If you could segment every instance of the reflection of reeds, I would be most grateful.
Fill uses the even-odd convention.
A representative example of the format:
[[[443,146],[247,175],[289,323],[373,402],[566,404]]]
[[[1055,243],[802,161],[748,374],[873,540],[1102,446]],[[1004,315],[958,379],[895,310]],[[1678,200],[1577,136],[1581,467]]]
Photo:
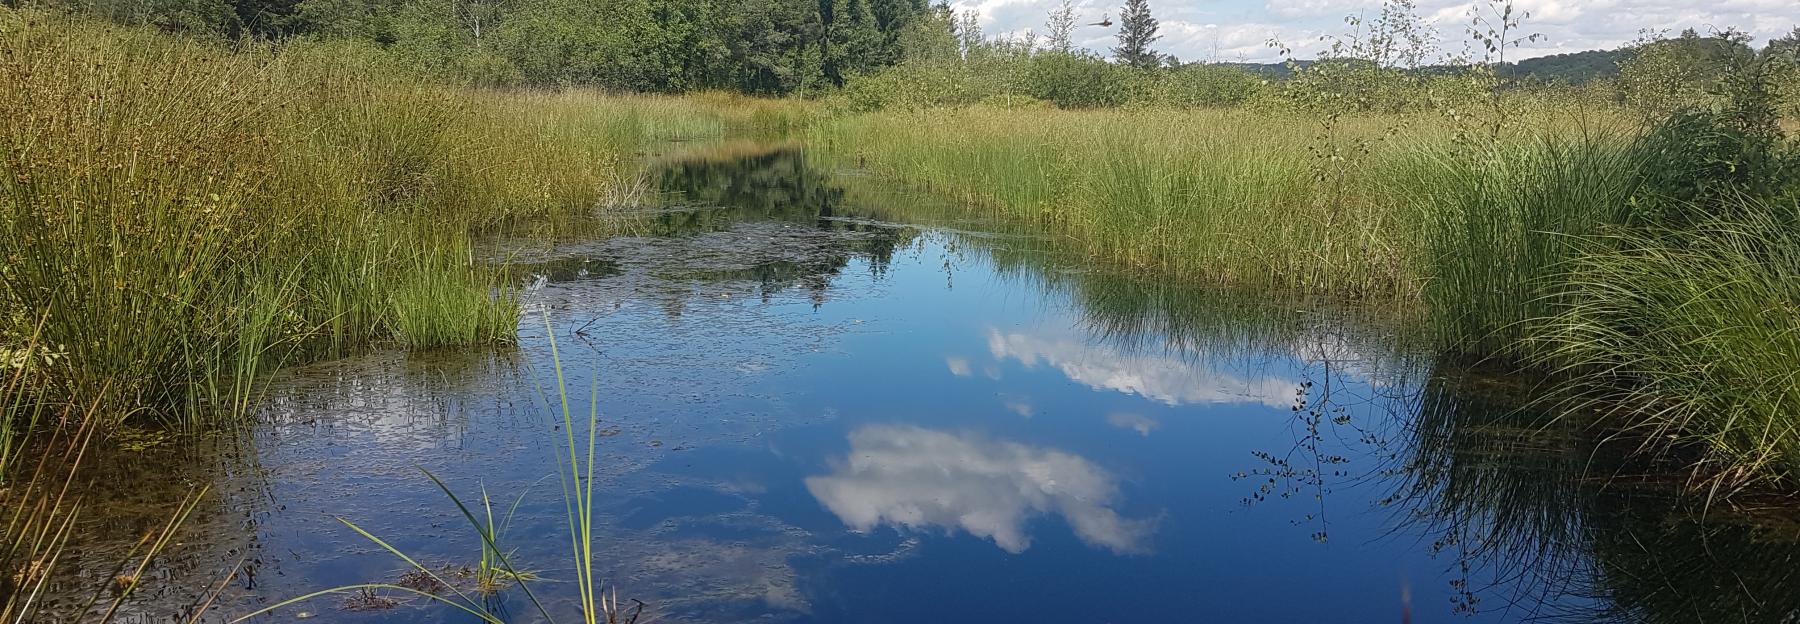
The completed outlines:
[[[93,415],[97,402],[85,413],[66,409],[58,419],[69,427],[60,427],[49,437],[30,472],[0,488],[0,524],[0,617],[0,621],[17,622],[34,621],[43,616],[39,602],[53,583],[62,584],[70,581],[58,575],[58,566],[85,507],[77,480],[86,454],[106,420]],[[188,495],[159,529],[144,534],[122,558],[110,576],[89,580],[93,593],[76,611],[84,621],[109,622],[149,576],[157,558],[169,548],[180,529],[210,489],[202,487]],[[210,606],[210,598],[196,607],[195,620]]]
[[[1554,602],[1581,589],[1586,581],[1589,525],[1581,507],[1575,503],[1587,496],[1589,462],[1583,432],[1572,423],[1529,408],[1525,398],[1533,391],[1525,384],[1440,369],[1426,381],[1414,404],[1412,421],[1400,430],[1409,435],[1390,472],[1399,478],[1392,495],[1381,503],[1394,510],[1400,527],[1429,536],[1433,550],[1452,559],[1458,608],[1477,611],[1482,597],[1501,587],[1516,593],[1500,596],[1510,604],[1537,605],[1539,601]]]
[[[1686,484],[1629,450],[1630,442],[1615,441],[1560,414],[1570,405],[1527,399],[1535,391],[1526,384],[1443,368],[1421,390],[1404,453],[1389,471],[1400,479],[1384,504],[1395,512],[1397,533],[1421,532],[1440,555],[1449,558],[1459,608],[1472,611],[1506,611],[1548,621],[1695,622],[1779,621],[1800,607],[1792,563],[1800,554],[1800,534],[1782,512],[1772,520],[1756,512],[1771,505],[1790,510],[1793,502],[1785,498],[1753,505],[1710,502],[1686,496]]]
[[[507,620],[488,607],[493,602],[477,599],[516,586],[547,622],[559,621],[531,588],[538,575],[515,564],[511,552],[500,547],[500,538],[525,494],[518,496],[498,523],[494,519],[492,500],[483,485],[479,512],[463,502],[447,484],[430,472],[424,473],[458,509],[481,543],[481,558],[475,573],[475,596],[463,591],[429,567],[345,518],[338,521],[406,563],[410,569],[399,583],[361,583],[328,588],[286,600],[236,618],[235,623],[321,596],[343,594],[372,600],[381,599],[380,590],[415,595],[459,610],[491,624],[502,624]],[[590,624],[635,624],[644,611],[645,603],[635,601],[632,607],[620,607],[616,588],[610,588],[597,576],[594,564],[594,476],[598,440],[606,435],[599,426],[598,378],[592,383],[586,417],[579,416],[572,405],[553,329],[546,315],[545,321],[558,390],[553,409],[559,409],[565,438],[556,473],[562,486],[581,623]]]

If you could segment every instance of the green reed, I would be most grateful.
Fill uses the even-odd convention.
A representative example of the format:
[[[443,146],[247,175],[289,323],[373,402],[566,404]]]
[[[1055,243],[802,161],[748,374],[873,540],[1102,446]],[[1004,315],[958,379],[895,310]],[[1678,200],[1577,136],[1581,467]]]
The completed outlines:
[[[803,107],[776,102],[725,109],[731,102],[577,92],[524,94],[479,91],[430,83],[371,46],[329,41],[229,45],[26,9],[0,9],[0,350],[14,355],[29,339],[37,356],[30,400],[9,393],[4,439],[11,440],[35,404],[82,404],[99,397],[114,420],[145,412],[179,423],[248,409],[258,376],[283,364],[386,341],[419,348],[510,341],[518,313],[500,267],[486,266],[471,253],[476,235],[521,224],[592,221],[641,190],[630,182],[637,153],[657,141],[715,137],[728,126]]]
[[[1617,416],[1653,441],[1670,440],[1702,449],[1702,472],[1726,486],[1759,480],[1800,476],[1800,356],[1800,211],[1793,202],[1771,203],[1744,200],[1734,216],[1716,218],[1693,228],[1678,230],[1638,228],[1606,232],[1584,240],[1584,253],[1567,267],[1558,307],[1543,323],[1540,361],[1572,374],[1570,402]]]
[[[1635,191],[1639,161],[1627,134],[1599,130],[1560,136],[1539,135],[1491,145],[1422,145],[1381,173],[1391,194],[1406,208],[1404,221],[1413,232],[1415,273],[1423,277],[1420,294],[1431,321],[1428,326],[1440,348],[1481,356],[1518,355],[1527,338],[1539,334],[1533,324],[1558,304],[1554,294],[1567,262],[1577,255],[1577,241],[1601,227],[1623,222]]]
[[[1396,205],[1376,198],[1364,175],[1334,198],[1321,194],[1309,146],[1315,141],[1310,126],[1297,116],[1248,110],[1010,111],[977,107],[912,113],[887,113],[828,120],[811,133],[816,149],[1008,219],[1038,224],[1067,240],[1067,247],[1101,262],[1189,281],[1256,288],[1328,290],[1354,294],[1404,292],[1414,287]],[[1380,137],[1386,130],[1384,119],[1350,119],[1344,132],[1349,136]],[[1423,125],[1416,132],[1435,136],[1441,129]]]

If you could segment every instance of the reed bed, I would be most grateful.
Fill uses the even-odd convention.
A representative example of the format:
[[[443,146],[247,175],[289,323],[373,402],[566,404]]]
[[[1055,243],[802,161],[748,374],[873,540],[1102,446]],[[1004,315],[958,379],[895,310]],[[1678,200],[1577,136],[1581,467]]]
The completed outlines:
[[[709,99],[610,96],[594,92],[516,93],[472,90],[428,82],[374,48],[343,41],[229,45],[30,10],[0,9],[0,309],[0,352],[34,363],[31,399],[8,396],[6,439],[30,427],[20,419],[49,405],[103,405],[94,411],[115,422],[138,414],[184,425],[246,408],[260,374],[280,365],[384,341],[420,348],[510,341],[518,310],[499,269],[473,260],[472,238],[484,232],[526,224],[591,221],[631,192],[637,153],[669,140],[715,138],[732,126],[781,127],[805,116],[803,107]]]
[[[1220,284],[1263,292],[1396,301],[1415,309],[1419,333],[1446,356],[1551,374],[1571,401],[1562,411],[1649,433],[1655,445],[1707,449],[1696,473],[1716,483],[1800,478],[1800,422],[1794,419],[1800,359],[1800,293],[1794,290],[1800,250],[1793,194],[1691,206],[1665,180],[1709,180],[1704,171],[1669,170],[1652,156],[1668,152],[1668,125],[1652,133],[1624,112],[1581,106],[1524,110],[1498,136],[1422,115],[1307,117],[1251,110],[1116,111],[1005,110],[981,107],[855,115],[826,121],[811,131],[812,143],[840,160],[952,199],[973,211],[1054,233],[1054,244],[1098,262],[1182,281]],[[1670,214],[1714,215],[1698,227],[1660,220]]]
[[[1473,148],[1455,145],[1415,145],[1381,173],[1388,195],[1404,209],[1408,240],[1398,243],[1412,248],[1413,273],[1424,277],[1419,293],[1430,322],[1421,328],[1440,349],[1492,358],[1520,359],[1558,303],[1557,289],[1569,262],[1580,254],[1580,241],[1608,225],[1626,222],[1633,197],[1641,190],[1635,180],[1641,164],[1629,134],[1615,130],[1591,129],[1582,132],[1532,136]]]
[[[1713,219],[1696,227],[1677,230],[1637,229],[1609,232],[1584,241],[1584,252],[1567,267],[1556,311],[1533,339],[1542,345],[1540,360],[1570,373],[1573,393],[1566,401],[1606,412],[1636,427],[1647,440],[1677,439],[1702,451],[1701,463],[1721,486],[1800,476],[1800,317],[1800,212],[1793,203],[1770,205],[1746,200],[1737,217]]]
[[[815,147],[920,188],[967,202],[1007,218],[1039,224],[1068,240],[1070,246],[1095,260],[1185,280],[1251,288],[1302,289],[1355,295],[1408,293],[1418,288],[1399,205],[1376,200],[1373,178],[1360,172],[1389,157],[1389,119],[1349,118],[1337,128],[1342,141],[1367,143],[1375,153],[1361,159],[1322,158],[1312,150],[1319,130],[1312,121],[1296,116],[1246,110],[1013,111],[973,108],[856,116],[824,122],[811,135]],[[1335,168],[1356,171],[1351,184],[1332,202],[1320,196],[1319,178]],[[1409,130],[1419,136],[1438,136],[1447,130],[1429,121]]]

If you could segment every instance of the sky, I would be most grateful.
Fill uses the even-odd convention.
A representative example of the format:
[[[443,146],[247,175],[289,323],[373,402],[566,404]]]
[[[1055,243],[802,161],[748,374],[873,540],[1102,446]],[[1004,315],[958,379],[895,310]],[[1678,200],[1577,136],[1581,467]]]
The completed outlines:
[[[1521,46],[1515,59],[1586,50],[1615,48],[1639,38],[1645,29],[1665,31],[1672,36],[1689,27],[1702,33],[1732,26],[1755,37],[1755,47],[1800,25],[1800,0],[1515,0],[1516,10],[1528,12],[1524,32],[1542,35],[1539,40]],[[1293,49],[1296,58],[1312,58],[1324,46],[1319,37],[1347,33],[1344,17],[1353,14],[1376,14],[1381,0],[1149,0],[1153,15],[1159,20],[1161,38],[1155,48],[1186,61],[1228,61],[1269,62],[1282,60],[1279,51],[1267,45],[1273,37]],[[954,0],[953,8],[978,12],[985,34],[1022,34],[1027,30],[1043,33],[1047,15],[1061,0]],[[1435,26],[1443,50],[1454,54],[1463,51],[1472,3],[1466,0],[1418,0],[1419,13]],[[1104,55],[1115,42],[1120,0],[1074,0],[1081,23],[1098,22],[1104,16],[1113,17],[1114,27],[1085,26],[1078,28],[1077,43]]]

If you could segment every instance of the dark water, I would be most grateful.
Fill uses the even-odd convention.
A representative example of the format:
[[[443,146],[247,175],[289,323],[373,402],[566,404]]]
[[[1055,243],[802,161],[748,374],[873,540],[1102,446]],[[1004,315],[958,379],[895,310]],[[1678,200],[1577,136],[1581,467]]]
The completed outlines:
[[[579,410],[597,381],[601,414],[595,543],[601,575],[660,622],[1220,622],[1792,621],[1800,600],[1795,527],[1773,514],[1670,497],[1668,480],[1625,462],[1599,435],[1524,409],[1531,385],[1470,375],[1405,348],[1405,316],[1178,288],[1090,271],[1047,240],[947,218],[956,211],[874,186],[851,171],[829,176],[792,151],[671,166],[661,179],[670,206],[642,218],[641,235],[567,244],[517,243],[495,251],[524,267],[526,311],[518,349],[421,353],[382,351],[281,373],[260,422],[250,433],[101,454],[86,531],[54,602],[66,610],[108,579],[131,539],[162,522],[180,495],[205,483],[214,489],[128,605],[130,621],[181,621],[235,563],[244,564],[207,616],[221,621],[321,587],[397,580],[407,566],[334,518],[343,517],[446,575],[477,562],[480,542],[456,508],[420,471],[436,473],[468,503],[490,493],[500,514],[520,502],[500,541],[515,563],[544,577],[532,587],[562,621],[573,621],[575,585],[557,469],[564,444],[548,341],[554,335]],[[472,616],[418,599],[382,609],[327,596],[262,617],[260,621],[469,622]],[[487,607],[523,623],[541,619],[517,587],[487,598]]]

